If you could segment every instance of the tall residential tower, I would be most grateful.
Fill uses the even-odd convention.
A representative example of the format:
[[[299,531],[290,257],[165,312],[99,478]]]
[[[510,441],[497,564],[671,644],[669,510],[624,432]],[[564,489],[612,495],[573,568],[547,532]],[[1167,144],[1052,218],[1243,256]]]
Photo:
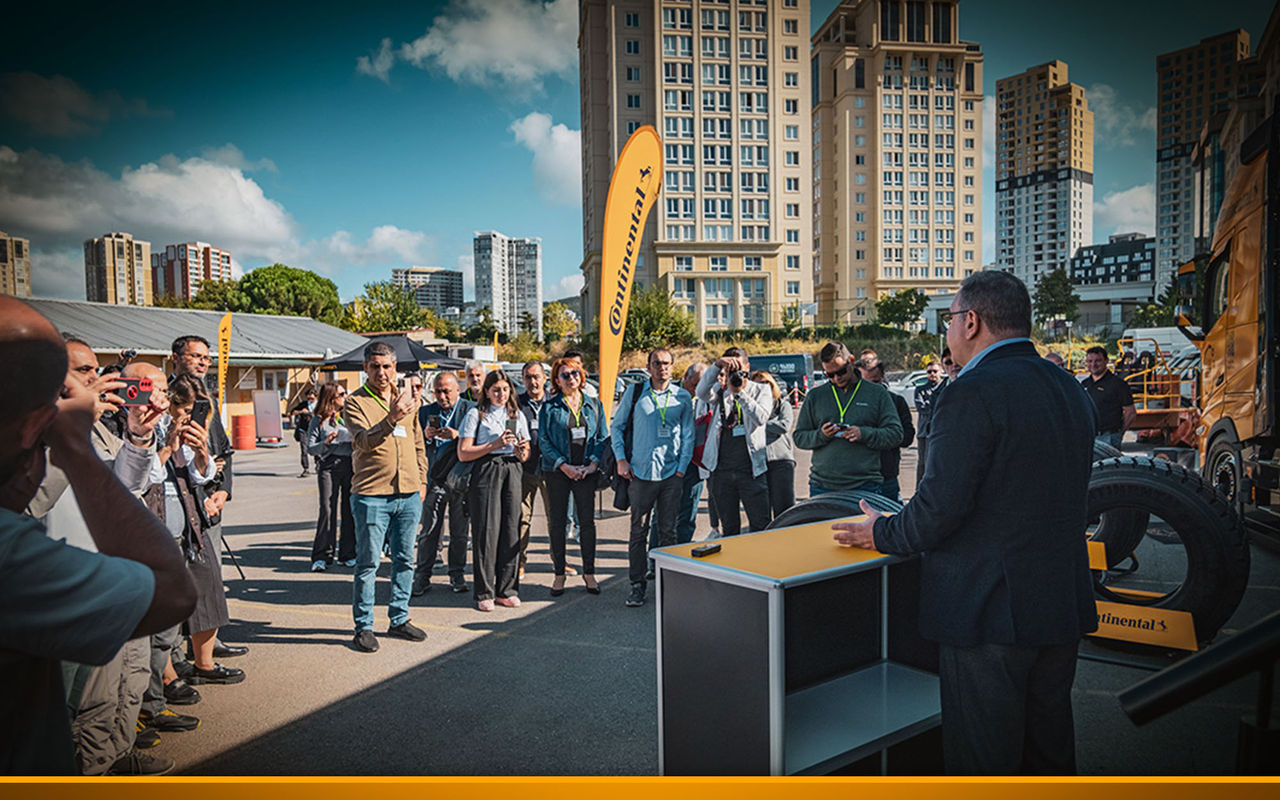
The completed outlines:
[[[93,302],[150,306],[153,301],[153,281],[150,243],[134,239],[133,234],[116,232],[105,234],[101,237],[84,240],[84,251],[86,282],[86,299]]]
[[[890,0],[843,0],[813,37],[812,69],[813,221],[813,266],[819,322],[859,323],[873,316],[875,299],[908,287],[931,294],[954,291],[965,276],[981,269],[982,81],[983,56],[979,45],[959,40],[959,0],[912,1]]]
[[[476,231],[473,246],[477,309],[488,307],[492,313],[492,319],[498,330],[512,337],[521,332],[521,319],[526,314],[532,315],[532,324],[529,328],[540,340],[542,336],[541,238],[511,238],[495,231]]]
[[[583,327],[594,328],[599,307],[601,241],[606,197],[614,163],[629,136],[642,125],[654,125],[664,143],[664,187],[643,235],[643,246],[636,262],[636,288],[658,284],[695,317],[699,331],[781,324],[785,307],[798,308],[812,300],[810,196],[812,189],[807,51],[809,0],[580,0],[580,39],[584,252]]]
[[[154,293],[159,296],[166,296],[189,300],[198,293],[201,283],[207,280],[226,281],[233,279],[230,251],[201,242],[167,245],[163,251],[151,255],[153,286]]]
[[[996,82],[996,268],[1016,274],[1032,291],[1040,277],[1059,268],[1066,270],[1077,249],[1093,243],[1093,113],[1089,110],[1083,87],[1068,82],[1068,65],[1057,59]]]
[[[30,298],[32,294],[30,262],[30,245],[28,239],[9,235],[0,230],[0,294],[6,294],[22,298]]]

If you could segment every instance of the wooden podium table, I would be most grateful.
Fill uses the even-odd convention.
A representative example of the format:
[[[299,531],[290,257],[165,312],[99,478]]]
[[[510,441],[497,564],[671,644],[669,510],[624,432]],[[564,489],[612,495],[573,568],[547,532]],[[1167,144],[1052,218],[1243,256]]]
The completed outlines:
[[[698,559],[689,555],[695,543],[653,550],[656,574],[660,773],[666,775],[769,775],[828,774],[837,770],[872,774],[937,773],[941,768],[938,727],[940,714],[936,646],[919,637],[917,625],[919,562],[835,544],[829,521],[719,539],[721,552]]]

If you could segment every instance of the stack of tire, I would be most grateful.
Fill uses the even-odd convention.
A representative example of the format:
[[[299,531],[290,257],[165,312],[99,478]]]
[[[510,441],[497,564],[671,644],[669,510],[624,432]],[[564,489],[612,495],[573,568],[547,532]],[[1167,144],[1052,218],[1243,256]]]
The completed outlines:
[[[1149,606],[1192,613],[1199,642],[1208,643],[1238,607],[1243,596],[1250,569],[1250,550],[1241,520],[1226,501],[1199,474],[1164,459],[1124,456],[1108,445],[1097,443],[1088,494],[1089,519],[1098,521],[1092,537],[1106,542],[1109,569],[1126,560],[1146,536],[1149,517],[1156,516],[1173,529],[1186,552],[1187,575],[1178,588],[1144,603]],[[897,513],[904,506],[870,491],[831,492],[799,502],[775,519],[769,528],[778,528],[861,514],[859,502],[866,499],[880,513]],[[1133,596],[1112,594],[1103,571],[1095,571],[1095,591],[1099,600],[1140,604]]]

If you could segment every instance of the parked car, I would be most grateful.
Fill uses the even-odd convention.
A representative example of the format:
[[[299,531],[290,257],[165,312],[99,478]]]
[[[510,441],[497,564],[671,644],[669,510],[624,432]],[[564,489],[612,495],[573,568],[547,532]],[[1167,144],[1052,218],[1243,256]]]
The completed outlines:
[[[812,384],[811,376],[814,372],[813,355],[807,354],[765,354],[753,355],[748,358],[751,371],[762,370],[773,375],[783,393],[789,397],[794,405],[800,405]]]
[[[902,397],[910,403],[914,403],[914,393],[917,388],[929,382],[926,370],[914,370],[896,380],[888,383],[889,390]]]

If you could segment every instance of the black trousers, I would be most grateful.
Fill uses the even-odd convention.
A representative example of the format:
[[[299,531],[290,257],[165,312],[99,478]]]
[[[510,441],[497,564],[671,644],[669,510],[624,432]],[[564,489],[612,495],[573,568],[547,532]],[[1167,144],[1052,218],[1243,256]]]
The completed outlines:
[[[750,472],[716,469],[709,477],[710,492],[715,501],[720,518],[722,536],[737,536],[741,531],[739,504],[745,509],[752,531],[763,531],[771,521],[769,485],[765,474],[753,478]]]
[[[549,532],[550,551],[555,576],[565,576],[566,558],[566,535],[569,522],[569,504],[571,500],[576,508],[580,525],[579,543],[581,552],[584,575],[594,575],[597,537],[595,523],[594,508],[598,475],[592,474],[581,480],[572,480],[558,470],[543,473],[543,489],[549,501]]]
[[[769,493],[769,499],[772,517],[775,518],[795,504],[795,461],[780,461],[768,461],[766,475]]]
[[[319,492],[319,509],[316,532],[312,552],[312,560],[333,563],[335,559],[335,545],[338,549],[336,560],[347,561],[356,558],[354,522],[351,511],[350,496],[353,471],[351,456],[335,456],[317,462],[317,480]]]
[[[944,760],[948,775],[1075,775],[1076,767],[1071,692],[1076,666],[1077,643],[1034,648],[990,644],[971,647],[940,646],[940,678]]]
[[[520,461],[499,456],[488,456],[476,462],[471,475],[469,498],[469,510],[472,523],[474,597],[477,601],[518,595],[519,527],[521,511],[522,469]]]
[[[302,469],[306,471],[310,469],[309,456],[305,440],[299,442],[300,446],[300,460]]]
[[[448,573],[451,578],[461,578],[465,571],[468,546],[468,529],[467,496],[451,492],[441,483],[430,481],[427,488],[421,519],[421,526],[417,542],[416,574],[430,575],[439,550],[447,511],[449,523],[449,540],[446,559]]]
[[[650,516],[656,509],[658,525],[659,546],[668,546],[676,543],[675,525],[681,502],[683,478],[673,473],[668,479],[656,481],[648,481],[633,477],[628,488],[630,503],[631,524],[628,547],[629,583],[646,585],[646,578]],[[580,524],[585,524],[585,520],[580,516]],[[691,465],[689,469],[697,469]]]

